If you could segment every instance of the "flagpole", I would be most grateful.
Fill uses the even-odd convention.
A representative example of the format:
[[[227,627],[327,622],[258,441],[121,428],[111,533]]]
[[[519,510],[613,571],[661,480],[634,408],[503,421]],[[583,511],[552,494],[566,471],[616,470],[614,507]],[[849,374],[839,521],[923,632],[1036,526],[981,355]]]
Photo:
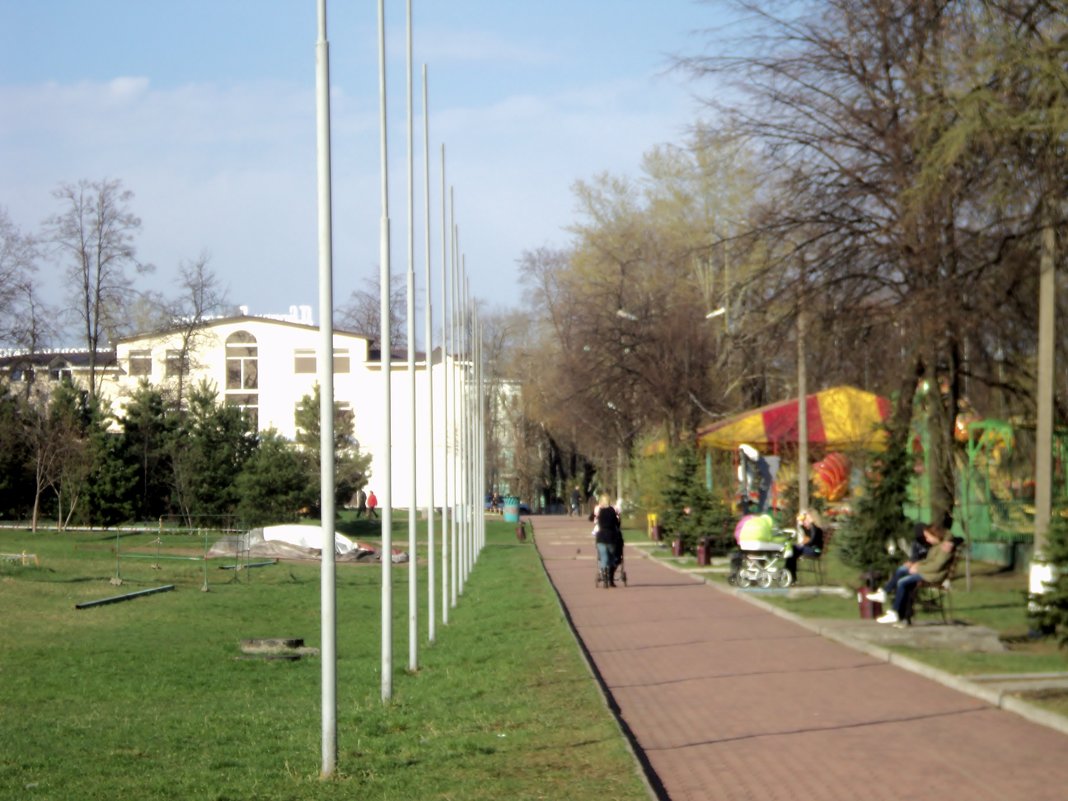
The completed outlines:
[[[458,370],[453,376],[451,398],[451,428],[450,433],[453,446],[453,456],[450,467],[453,478],[453,496],[455,501],[451,524],[450,538],[451,542],[450,557],[450,604],[454,609],[457,605],[458,593],[458,532],[457,517],[461,509],[460,498],[459,470],[458,466],[460,457],[458,431],[458,425],[457,384],[460,379]],[[450,260],[450,302],[451,306],[450,347],[455,364],[459,363],[457,345],[457,306],[456,302],[458,231],[455,221],[455,209],[454,188],[450,186],[450,227],[452,232]]]
[[[417,546],[417,433],[415,359],[415,331],[414,172],[413,79],[412,35],[412,0],[407,0],[406,54],[407,142],[407,222],[408,245],[407,252],[407,363],[410,410],[409,429],[409,480],[410,490],[408,512],[408,616],[409,650],[408,670],[415,672],[418,668]]]
[[[319,358],[320,406],[321,560],[321,633],[322,777],[334,775],[337,759],[336,640],[336,590],[334,536],[334,454],[332,352],[333,344],[332,291],[332,226],[329,83],[329,44],[327,39],[326,0],[318,0],[318,36],[316,48],[317,168],[318,198],[318,270],[320,317],[320,354]]]
[[[384,701],[392,698],[392,483],[391,389],[390,286],[390,230],[388,184],[388,162],[384,0],[378,1],[381,190],[380,251],[380,371],[383,378],[383,426],[385,441],[382,456],[381,478],[384,482],[381,522],[381,696]]]
[[[441,342],[443,375],[442,406],[443,469],[442,518],[442,552],[441,556],[442,574],[441,578],[442,598],[442,621],[446,626],[449,621],[450,596],[449,531],[450,518],[449,503],[449,392],[450,377],[448,326],[450,309],[447,302],[448,284],[448,242],[445,147],[444,142],[441,146],[442,171],[441,176],[441,232],[442,278],[441,288],[442,316]]]
[[[428,493],[426,510],[428,530],[427,582],[428,586],[428,621],[427,636],[430,643],[436,640],[436,596],[435,492],[433,360],[433,327],[431,282],[430,169],[428,91],[427,65],[422,65],[423,91],[424,199],[424,252],[426,296],[424,317],[427,387],[427,437]]]

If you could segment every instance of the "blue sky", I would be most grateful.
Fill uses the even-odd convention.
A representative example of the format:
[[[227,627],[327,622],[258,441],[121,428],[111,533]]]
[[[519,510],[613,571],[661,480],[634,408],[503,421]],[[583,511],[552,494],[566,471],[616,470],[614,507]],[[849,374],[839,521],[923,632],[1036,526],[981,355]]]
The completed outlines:
[[[285,311],[291,304],[316,304],[315,103],[316,0],[0,0],[0,203],[21,228],[32,231],[57,208],[50,192],[61,182],[118,177],[135,195],[132,208],[144,220],[137,255],[157,266],[152,288],[169,291],[179,263],[206,253],[234,303],[248,304],[254,313]],[[419,72],[425,62],[430,78],[431,207],[434,274],[439,275],[440,147],[446,145],[447,183],[455,189],[457,223],[473,294],[493,305],[513,305],[520,292],[515,264],[525,250],[566,244],[574,210],[572,183],[603,171],[636,176],[642,154],[658,143],[680,142],[701,112],[683,75],[669,72],[672,54],[701,50],[701,31],[719,24],[717,6],[688,0],[415,0],[416,274],[423,281],[422,117]],[[378,273],[379,173],[377,1],[328,1],[332,91],[335,301],[340,302]],[[386,0],[393,272],[407,269],[407,154],[404,44],[405,2]]]

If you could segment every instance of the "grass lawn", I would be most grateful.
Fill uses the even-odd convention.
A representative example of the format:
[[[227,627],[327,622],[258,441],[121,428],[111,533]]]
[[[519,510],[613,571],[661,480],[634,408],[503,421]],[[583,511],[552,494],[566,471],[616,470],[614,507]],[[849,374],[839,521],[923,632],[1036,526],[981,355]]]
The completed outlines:
[[[0,562],[0,617],[3,633],[0,678],[0,798],[76,800],[109,799],[397,799],[647,799],[647,795],[625,743],[578,652],[532,546],[515,543],[512,525],[490,520],[487,543],[458,603],[432,646],[425,641],[425,604],[421,607],[420,671],[408,673],[407,568],[394,567],[393,700],[380,701],[380,569],[374,565],[337,563],[338,773],[321,780],[321,660],[278,661],[241,658],[239,640],[258,637],[302,637],[313,648],[320,643],[320,586],[318,562],[290,562],[239,572],[218,569],[232,558],[208,562],[210,592],[202,592],[205,564],[193,561],[122,559],[123,587],[112,587],[115,534],[0,531],[0,553],[36,553],[40,566]],[[78,611],[75,603],[172,583],[177,590]],[[203,553],[203,540],[174,534],[163,538],[162,552],[177,555]],[[122,552],[156,553],[152,533],[121,536]],[[360,539],[372,540],[378,525],[357,520],[350,530]],[[407,523],[400,520],[394,542],[407,541]]]

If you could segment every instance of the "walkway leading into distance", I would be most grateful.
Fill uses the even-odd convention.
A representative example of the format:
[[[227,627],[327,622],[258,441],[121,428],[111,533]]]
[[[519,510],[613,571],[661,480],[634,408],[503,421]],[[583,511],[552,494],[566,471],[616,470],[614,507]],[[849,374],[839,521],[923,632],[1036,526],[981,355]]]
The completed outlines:
[[[945,801],[1062,801],[1068,797],[1068,736],[864,652],[826,638],[800,624],[643,556],[636,547],[625,550],[629,587],[595,588],[596,558],[589,523],[583,518],[541,516],[532,518],[538,550],[575,629],[641,759],[660,798],[675,801],[838,801],[872,801],[935,798]],[[644,535],[628,530],[628,540]]]

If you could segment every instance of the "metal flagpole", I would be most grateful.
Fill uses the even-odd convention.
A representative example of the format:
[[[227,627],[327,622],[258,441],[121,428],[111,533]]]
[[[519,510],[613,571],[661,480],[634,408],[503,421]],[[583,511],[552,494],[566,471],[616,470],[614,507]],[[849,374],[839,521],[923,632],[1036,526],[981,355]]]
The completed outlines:
[[[477,449],[479,468],[480,486],[485,483],[484,479],[486,475],[485,448],[485,420],[486,410],[485,381],[483,359],[483,326],[480,320],[476,344],[478,355],[476,362],[478,373],[478,421],[477,425],[478,439]],[[485,539],[485,515],[480,513],[477,518],[479,522],[476,553],[476,560],[484,545]]]
[[[383,430],[385,441],[381,478],[384,482],[381,522],[381,699],[388,700],[392,697],[392,514],[392,494],[391,475],[392,465],[391,406],[391,352],[389,299],[390,293],[390,225],[388,205],[388,163],[384,0],[378,1],[380,120],[381,196],[380,249],[380,336],[381,342],[380,369],[383,379]]]
[[[479,487],[476,481],[474,451],[474,404],[476,391],[474,367],[474,345],[475,313],[471,300],[469,281],[469,275],[466,270],[466,261],[464,261],[464,298],[468,316],[468,320],[465,331],[467,342],[468,365],[467,369],[469,378],[466,402],[466,431],[467,471],[469,520],[467,531],[465,557],[465,580],[470,577],[472,562],[474,534]]]
[[[441,146],[442,169],[441,180],[441,240],[442,262],[442,327],[441,338],[443,387],[442,398],[443,477],[442,510],[442,552],[441,556],[442,574],[441,578],[442,596],[442,623],[448,624],[450,603],[449,534],[450,513],[449,508],[449,380],[450,367],[448,345],[449,308],[447,302],[448,278],[448,240],[445,147],[444,142]]]
[[[427,439],[428,493],[426,510],[428,530],[428,595],[428,623],[427,636],[430,643],[436,640],[436,578],[435,505],[434,498],[435,492],[433,358],[433,345],[431,276],[430,175],[428,90],[427,67],[424,63],[422,68],[423,86],[424,202],[424,251],[426,296],[424,318],[427,388]]]
[[[412,0],[407,0],[406,62],[407,68],[407,139],[408,143],[407,190],[408,247],[407,296],[407,362],[410,409],[409,432],[409,481],[410,491],[408,511],[408,614],[409,652],[408,669],[415,672],[418,668],[417,547],[417,433],[415,363],[415,321],[414,186],[413,63],[412,54]]]
[[[452,472],[453,497],[455,501],[451,523],[450,539],[451,543],[450,556],[450,603],[453,608],[457,605],[458,593],[458,532],[457,517],[461,510],[458,462],[460,458],[458,434],[458,411],[457,402],[460,374],[458,369],[453,375],[451,398],[451,424],[450,437],[453,444],[453,457],[450,464]],[[454,188],[450,187],[450,217],[452,237],[450,293],[451,313],[450,339],[454,365],[459,365],[459,354],[457,348],[457,305],[456,300],[458,235],[458,228],[455,222],[455,209]]]
[[[459,572],[459,592],[463,593],[468,577],[468,571],[470,531],[470,495],[471,489],[470,472],[469,425],[470,376],[469,374],[469,309],[467,304],[466,255],[460,252],[460,316],[461,320],[460,337],[462,358],[463,391],[461,397],[461,446],[462,460],[461,464],[463,493],[462,500],[464,511],[461,530],[461,542],[459,550],[460,567]]]
[[[458,332],[458,352],[460,356],[460,379],[462,383],[459,395],[457,413],[459,425],[459,484],[459,506],[461,513],[457,547],[457,594],[462,596],[466,579],[466,553],[469,512],[468,504],[469,484],[467,473],[467,396],[468,390],[466,332],[467,320],[464,302],[465,276],[465,258],[461,250],[459,255],[457,292],[458,296],[459,327]]]
[[[334,775],[337,758],[336,643],[336,590],[333,530],[335,512],[334,483],[333,377],[332,372],[333,334],[332,301],[332,229],[329,84],[329,46],[327,38],[326,0],[318,0],[318,37],[316,49],[318,227],[318,265],[320,329],[319,379],[321,395],[320,416],[321,529],[322,543],[321,574],[321,631],[322,777]]]

